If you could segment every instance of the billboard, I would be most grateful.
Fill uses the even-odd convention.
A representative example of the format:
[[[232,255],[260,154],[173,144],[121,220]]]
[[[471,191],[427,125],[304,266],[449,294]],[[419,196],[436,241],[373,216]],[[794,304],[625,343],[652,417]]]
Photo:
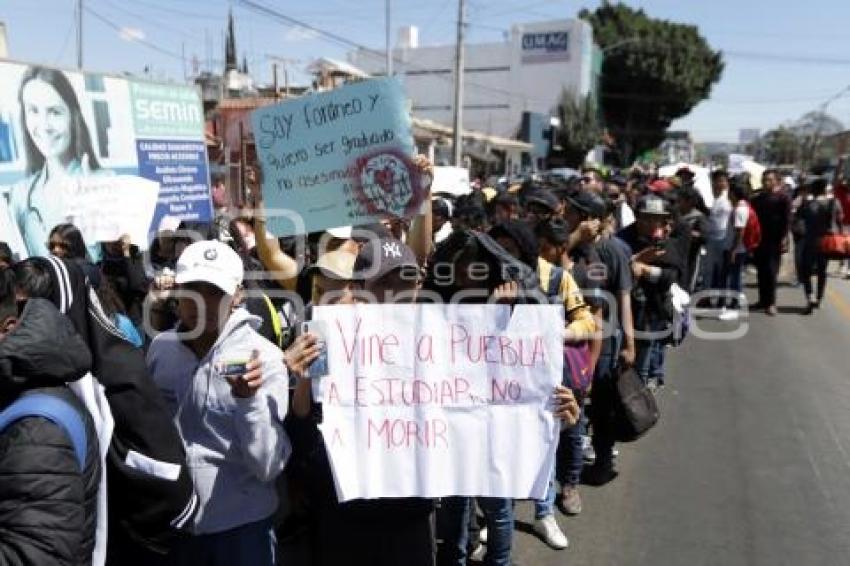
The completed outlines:
[[[193,86],[164,84],[102,74],[60,70],[48,67],[0,60],[0,165],[0,240],[8,241],[20,256],[47,254],[46,243],[49,232],[55,225],[69,221],[80,227],[89,244],[129,232],[137,245],[147,247],[146,235],[155,229],[166,215],[185,220],[209,221],[212,215],[206,147],[204,140],[204,118],[200,98]]]

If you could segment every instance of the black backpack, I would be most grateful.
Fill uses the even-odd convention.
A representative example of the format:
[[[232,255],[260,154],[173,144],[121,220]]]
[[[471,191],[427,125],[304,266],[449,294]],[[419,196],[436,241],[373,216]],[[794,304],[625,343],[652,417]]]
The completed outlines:
[[[634,368],[620,370],[617,380],[616,417],[616,440],[620,442],[632,442],[643,436],[647,432],[658,422],[660,415],[655,397],[640,378]]]

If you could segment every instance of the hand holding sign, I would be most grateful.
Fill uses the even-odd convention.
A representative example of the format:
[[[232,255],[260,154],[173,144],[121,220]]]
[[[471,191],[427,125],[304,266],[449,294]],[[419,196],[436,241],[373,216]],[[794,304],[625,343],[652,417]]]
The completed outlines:
[[[252,115],[252,124],[264,175],[263,182],[265,201],[270,210],[289,209],[300,214],[302,227],[281,215],[268,219],[273,230],[279,237],[340,226],[374,223],[385,217],[412,217],[425,197],[419,170],[412,158],[414,148],[410,120],[400,82],[391,78],[369,80],[349,85],[324,93],[307,96],[255,111]]]
[[[580,414],[580,409],[574,395],[570,389],[562,385],[558,385],[555,390],[555,409],[554,413],[556,417],[560,419],[569,427],[574,426],[578,421]]]
[[[559,386],[563,368],[563,345],[557,333],[540,330],[564,326],[562,307],[518,305],[513,310],[503,305],[359,305],[315,308],[313,318],[325,321],[329,329],[328,350],[334,369],[327,377],[312,381],[314,399],[322,403],[323,422],[321,428],[336,483],[339,500],[381,497],[436,497],[455,495],[525,498],[542,498],[548,484],[560,427],[557,417],[572,425],[578,419],[578,406],[570,391]],[[523,438],[521,456],[507,438]]]

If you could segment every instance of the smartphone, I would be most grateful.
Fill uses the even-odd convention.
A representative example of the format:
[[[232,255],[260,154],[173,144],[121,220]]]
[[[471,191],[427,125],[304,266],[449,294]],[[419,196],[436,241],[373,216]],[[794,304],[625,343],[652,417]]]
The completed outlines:
[[[308,368],[305,376],[311,379],[325,376],[329,374],[329,364],[327,342],[327,327],[325,321],[306,321],[301,324],[300,332],[302,335],[308,333],[314,334],[318,340],[317,344],[320,350],[319,356]]]
[[[221,376],[234,378],[241,377],[247,373],[247,369],[248,359],[233,359],[231,360],[227,360],[220,362],[219,372]]]

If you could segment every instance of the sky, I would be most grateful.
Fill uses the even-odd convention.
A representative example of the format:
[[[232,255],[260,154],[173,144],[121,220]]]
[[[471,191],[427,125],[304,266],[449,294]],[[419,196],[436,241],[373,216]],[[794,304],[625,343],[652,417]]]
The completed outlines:
[[[671,127],[690,131],[697,142],[737,142],[739,128],[760,128],[763,132],[818,108],[829,99],[850,85],[850,0],[626,0],[629,5],[642,8],[651,16],[697,25],[712,47],[724,51],[727,68],[709,98]],[[149,74],[154,79],[182,81],[194,68],[221,70],[227,10],[234,10],[238,56],[247,58],[250,71],[263,83],[271,81],[272,57],[287,59],[293,82],[307,81],[303,69],[314,58],[322,56],[344,59],[351,46],[324,38],[305,28],[282,23],[249,9],[239,0],[84,0],[84,67],[89,70],[117,73]],[[11,59],[68,67],[76,66],[74,15],[76,0],[0,0],[0,21],[6,22]],[[333,33],[356,44],[383,50],[385,39],[385,0],[255,0],[301,21]],[[576,16],[580,8],[596,8],[600,0],[468,0],[468,43],[500,40],[513,24]],[[422,46],[454,43],[457,0],[392,0],[392,26],[418,25]],[[830,104],[826,110],[850,128],[850,91]]]

